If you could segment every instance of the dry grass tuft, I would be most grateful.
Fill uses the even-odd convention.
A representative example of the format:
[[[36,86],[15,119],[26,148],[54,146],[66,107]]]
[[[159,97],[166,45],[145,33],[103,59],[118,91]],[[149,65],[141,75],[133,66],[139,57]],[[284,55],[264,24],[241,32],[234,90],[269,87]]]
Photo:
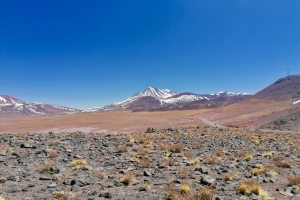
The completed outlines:
[[[187,193],[191,192],[190,184],[186,181],[185,181],[181,184],[180,189],[181,193],[187,194]]]
[[[205,158],[204,156],[203,163],[213,165],[216,163],[216,157],[214,156],[206,156]]]
[[[214,190],[213,188],[209,186],[204,186],[206,187],[201,187],[200,190],[200,200],[211,200],[215,192],[215,188]]]
[[[126,185],[129,185],[133,180],[133,173],[129,171],[129,172],[126,173],[120,180],[120,182]]]
[[[244,158],[245,161],[249,161],[253,159],[253,156],[252,155],[248,155],[245,157]]]
[[[85,165],[88,163],[83,159],[76,159],[72,161],[72,165],[74,166],[81,165]]]
[[[240,182],[238,188],[237,188],[240,193],[244,195],[250,196],[252,193],[258,195],[263,199],[270,197],[270,195],[264,190],[263,190],[258,182],[252,179],[248,179]]]
[[[272,151],[262,154],[263,157],[273,157],[275,155],[275,151]]]
[[[223,176],[224,181],[229,181],[233,180],[232,176],[228,173],[225,173]]]

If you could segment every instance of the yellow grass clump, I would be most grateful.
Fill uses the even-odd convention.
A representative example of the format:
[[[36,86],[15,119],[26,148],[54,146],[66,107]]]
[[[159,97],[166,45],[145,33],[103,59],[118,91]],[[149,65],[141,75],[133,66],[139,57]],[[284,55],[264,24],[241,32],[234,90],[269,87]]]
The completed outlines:
[[[126,185],[128,185],[132,182],[133,178],[133,173],[131,172],[127,172],[122,178],[121,176],[120,182]]]
[[[249,196],[253,193],[260,196],[263,199],[268,199],[266,198],[270,197],[269,193],[262,189],[259,183],[256,181],[252,179],[246,179],[248,180],[244,180],[239,183],[238,190],[241,194]]]
[[[81,165],[85,165],[88,163],[83,159],[76,159],[72,161],[72,165],[74,166]]]
[[[191,160],[190,163],[192,165],[194,165],[198,163],[199,161],[195,159],[196,160]]]
[[[223,179],[226,181],[230,181],[233,180],[232,176],[228,173],[226,173],[223,175]]]
[[[275,155],[275,151],[272,151],[262,154],[263,157],[273,157]]]
[[[185,193],[185,194],[190,192],[191,190],[190,185],[186,182],[185,182],[181,184],[180,189],[181,193]]]
[[[253,156],[252,155],[248,155],[245,157],[244,158],[245,161],[249,161],[253,159]]]

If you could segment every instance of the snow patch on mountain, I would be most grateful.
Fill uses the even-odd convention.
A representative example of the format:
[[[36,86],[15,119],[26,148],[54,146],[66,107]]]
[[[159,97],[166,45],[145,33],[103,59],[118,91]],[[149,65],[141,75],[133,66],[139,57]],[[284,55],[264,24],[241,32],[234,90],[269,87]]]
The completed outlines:
[[[295,104],[300,103],[300,100],[296,101],[292,103]]]
[[[247,95],[252,95],[248,93],[239,92],[235,93],[236,92],[222,91],[221,91],[213,94],[210,95],[212,95],[224,97],[238,96]]]
[[[178,97],[176,97],[165,99],[160,100],[162,104],[172,104],[185,103],[194,101],[205,100],[203,99],[209,100],[209,98],[202,96],[194,94],[189,94],[191,95],[182,95]]]

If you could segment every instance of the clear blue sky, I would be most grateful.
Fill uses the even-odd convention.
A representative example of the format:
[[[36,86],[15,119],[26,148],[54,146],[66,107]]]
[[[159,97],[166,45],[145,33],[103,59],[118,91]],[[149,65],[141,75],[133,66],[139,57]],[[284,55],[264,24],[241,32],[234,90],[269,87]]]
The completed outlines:
[[[232,0],[228,1],[206,0],[191,0],[187,1],[169,0],[106,0],[84,1],[66,0],[36,1],[2,0],[0,4],[0,94],[6,94],[25,100],[82,108],[100,106],[120,101],[151,85],[162,89],[166,88],[179,92],[187,91],[202,94],[216,92],[222,90],[255,93],[280,78],[286,76],[286,68],[291,68],[291,74],[300,74],[300,0]]]

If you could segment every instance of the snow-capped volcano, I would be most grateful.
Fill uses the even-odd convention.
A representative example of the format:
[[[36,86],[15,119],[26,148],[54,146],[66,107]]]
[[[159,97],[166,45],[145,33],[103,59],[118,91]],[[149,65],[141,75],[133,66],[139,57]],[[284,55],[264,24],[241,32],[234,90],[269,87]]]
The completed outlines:
[[[129,98],[135,98],[139,97],[150,96],[160,99],[164,99],[172,96],[177,94],[179,93],[171,91],[168,89],[158,89],[154,87],[151,86],[142,91],[137,93],[131,97]]]
[[[60,106],[46,104],[40,103],[31,103],[20,100],[14,97],[9,96],[5,95],[0,95],[0,116],[1,114],[12,115],[32,115],[30,116],[39,115],[50,115],[67,114],[71,114],[79,112],[79,110],[71,108]]]
[[[144,90],[133,95],[125,100],[120,102],[114,103],[110,105],[102,107],[90,108],[83,111],[84,112],[97,112],[110,111],[129,110],[134,111],[157,110],[166,110],[189,109],[196,109],[204,107],[216,107],[228,104],[242,100],[248,97],[249,95],[245,93],[221,92],[209,95],[201,95],[193,93],[188,92],[182,93],[175,92],[168,89],[160,89],[150,86]]]
[[[158,89],[154,87],[150,86],[144,90],[135,94],[127,99],[121,102],[115,103],[113,104],[118,105],[122,105],[130,103],[140,98],[145,97],[151,97],[162,100],[173,96],[179,93],[175,92],[174,92],[167,89]]]

